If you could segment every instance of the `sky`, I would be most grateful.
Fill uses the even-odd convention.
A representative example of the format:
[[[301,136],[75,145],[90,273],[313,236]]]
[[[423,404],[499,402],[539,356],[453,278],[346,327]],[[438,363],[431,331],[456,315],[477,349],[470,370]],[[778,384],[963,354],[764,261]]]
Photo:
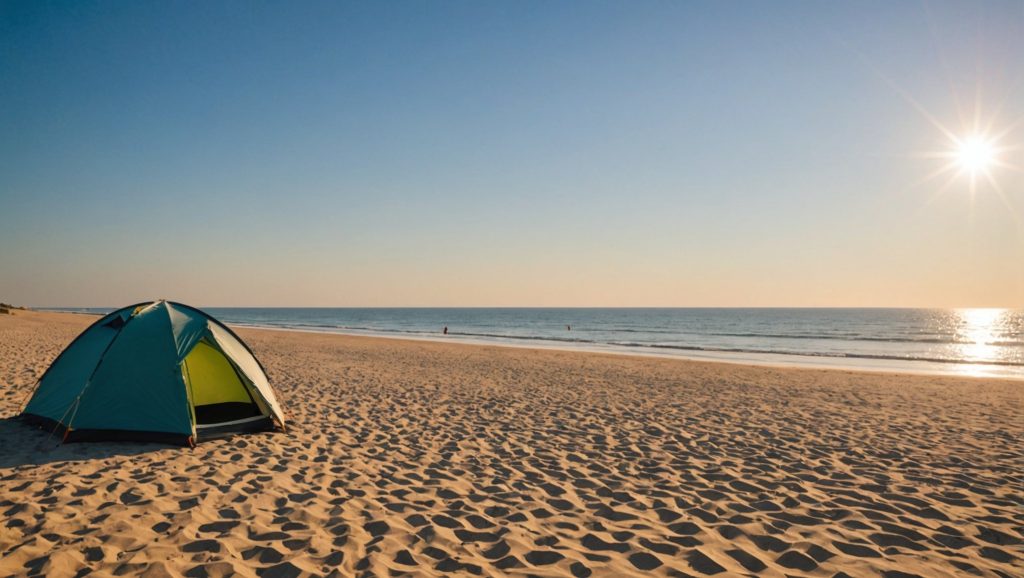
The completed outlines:
[[[1024,2],[158,2],[5,2],[0,3],[0,301],[33,306],[116,306],[160,297],[205,306],[765,306],[1024,307]],[[996,140],[996,164],[973,179],[940,155],[975,131]]]

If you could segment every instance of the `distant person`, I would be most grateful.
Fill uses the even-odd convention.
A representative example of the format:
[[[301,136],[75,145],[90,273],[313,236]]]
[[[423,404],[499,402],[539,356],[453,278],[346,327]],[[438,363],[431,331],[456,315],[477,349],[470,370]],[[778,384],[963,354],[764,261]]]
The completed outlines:
[[[448,333],[448,327],[446,326],[444,326],[443,331],[443,335],[447,335]]]
[[[571,326],[569,325],[565,326],[567,327],[567,331],[571,331]]]

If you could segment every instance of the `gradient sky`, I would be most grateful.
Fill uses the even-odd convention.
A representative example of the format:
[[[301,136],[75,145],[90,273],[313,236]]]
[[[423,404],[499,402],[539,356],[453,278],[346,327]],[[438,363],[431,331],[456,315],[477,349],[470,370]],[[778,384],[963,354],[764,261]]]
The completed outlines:
[[[937,124],[964,135],[976,112],[999,133],[1024,118],[1024,6],[1023,2],[330,2],[4,2],[0,3],[0,301],[40,306],[113,306],[158,297],[215,306],[1024,306],[1024,125],[1003,135],[1001,159],[1019,169],[1000,168],[971,195],[969,179],[949,173],[921,183],[947,161],[922,154],[951,147]]]

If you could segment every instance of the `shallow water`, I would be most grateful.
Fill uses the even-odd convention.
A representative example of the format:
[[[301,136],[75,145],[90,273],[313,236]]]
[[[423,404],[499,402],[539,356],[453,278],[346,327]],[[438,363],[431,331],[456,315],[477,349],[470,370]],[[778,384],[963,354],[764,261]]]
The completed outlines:
[[[225,322],[232,324],[371,335],[385,335],[626,352],[736,361],[1024,378],[1024,310],[996,309],[965,309],[617,308],[208,308],[204,309]],[[62,308],[70,311],[107,312],[109,308],[80,309]]]

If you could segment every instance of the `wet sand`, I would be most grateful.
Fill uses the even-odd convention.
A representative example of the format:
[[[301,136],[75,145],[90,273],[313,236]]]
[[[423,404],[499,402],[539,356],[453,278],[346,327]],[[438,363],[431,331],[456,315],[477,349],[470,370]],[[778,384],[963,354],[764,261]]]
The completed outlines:
[[[290,419],[289,433],[247,435],[202,443],[195,449],[126,443],[58,444],[47,433],[11,420],[48,364],[94,317],[21,312],[0,322],[0,575],[69,576],[390,576],[394,575],[681,576],[1024,576],[1024,382],[761,367],[597,354],[244,329],[238,330],[266,367]]]

